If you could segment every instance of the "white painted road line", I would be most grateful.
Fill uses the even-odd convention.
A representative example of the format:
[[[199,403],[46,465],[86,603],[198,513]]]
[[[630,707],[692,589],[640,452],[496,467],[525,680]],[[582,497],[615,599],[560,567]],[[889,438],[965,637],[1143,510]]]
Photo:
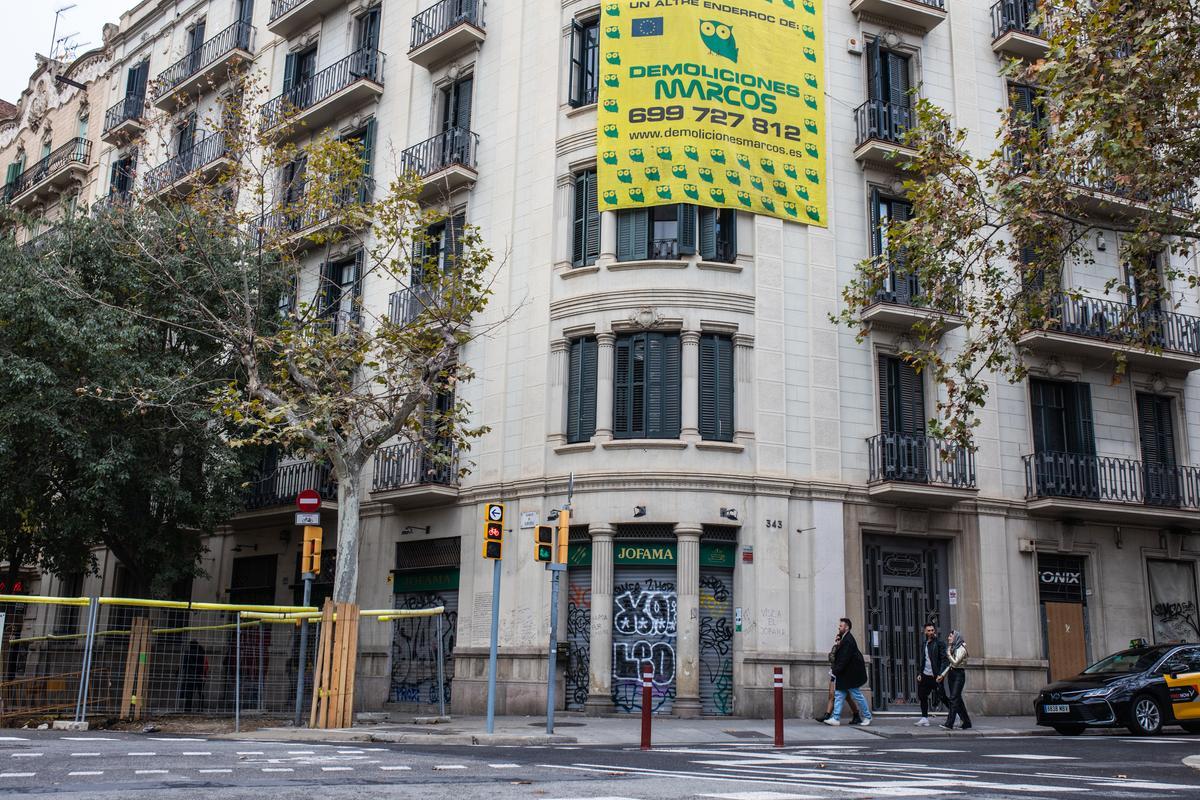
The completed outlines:
[[[264,751],[236,751],[236,755],[264,755]]]
[[[71,736],[64,736],[59,738],[64,741],[119,741],[114,738],[90,736],[75,737]]]
[[[1025,760],[1079,760],[1078,757],[1037,754],[985,754],[981,757],[1002,759]]]
[[[290,750],[286,752],[289,755],[314,755],[316,751],[310,750]]]
[[[768,791],[751,791],[720,794],[706,794],[700,796],[707,798],[716,798],[720,800],[810,800],[818,796],[812,795],[781,793]]]
[[[73,771],[68,773],[68,776],[95,776],[104,775],[103,771]]]
[[[233,769],[200,769],[196,772],[204,774],[227,774],[232,773]]]
[[[33,772],[4,772],[0,774],[0,778],[34,777],[37,773]]]
[[[135,775],[165,774],[168,774],[169,771],[164,769],[144,769],[142,770],[135,770]]]
[[[187,756],[211,756],[213,752],[207,751],[185,751],[180,755]]]
[[[208,742],[209,740],[202,738],[167,737],[146,737],[150,740],[168,742]]]
[[[334,766],[326,766],[320,768],[324,772],[334,772],[349,771],[353,771],[354,767]]]
[[[71,753],[70,756],[73,757],[99,757],[101,754],[98,752],[81,752],[79,753]]]
[[[914,747],[912,748],[900,748],[884,750],[880,752],[887,753],[929,754],[954,754],[967,752],[967,751],[951,749],[942,749]]]
[[[462,770],[467,768],[463,765],[436,765],[431,768],[435,771],[456,770]],[[591,798],[588,800],[602,800],[598,798]]]
[[[353,755],[363,754],[364,750],[337,750],[337,753],[346,755],[355,754]]]
[[[9,736],[0,736],[0,741],[29,741],[29,739],[21,737]]]
[[[406,771],[411,770],[411,767],[407,766],[381,766],[380,769],[386,771]]]
[[[275,773],[290,772],[295,771],[291,768],[261,768],[263,772]]]
[[[31,752],[27,753],[12,753],[11,756],[13,758],[31,758],[42,757],[44,754],[40,752]]]
[[[521,765],[514,763],[496,763],[490,764],[488,766],[495,769],[506,769],[519,768]]]
[[[151,751],[137,751],[127,753],[127,756],[134,757],[145,757],[156,756],[158,753]]]

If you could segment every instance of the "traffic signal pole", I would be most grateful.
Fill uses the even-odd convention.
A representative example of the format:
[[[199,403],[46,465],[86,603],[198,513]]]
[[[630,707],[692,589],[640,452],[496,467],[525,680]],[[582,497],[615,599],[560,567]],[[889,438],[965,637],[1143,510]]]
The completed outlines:
[[[301,725],[303,701],[308,633],[308,621],[306,617],[300,620],[300,637],[293,725],[298,729]],[[310,603],[312,585],[315,577],[313,573],[306,571],[302,576],[304,585],[302,606],[308,607]]]
[[[490,641],[488,683],[487,716],[486,730],[488,734],[494,733],[495,694],[497,663],[497,651],[499,616],[499,607],[501,576],[501,562],[498,558],[493,563],[493,578]]]
[[[551,570],[550,628],[548,662],[547,695],[547,715],[546,734],[554,734],[556,696],[557,636],[561,574],[565,571],[569,544],[571,505],[573,494],[573,472],[568,478],[567,504],[559,511],[558,522],[558,539],[556,543],[554,561],[545,565],[547,570]]]

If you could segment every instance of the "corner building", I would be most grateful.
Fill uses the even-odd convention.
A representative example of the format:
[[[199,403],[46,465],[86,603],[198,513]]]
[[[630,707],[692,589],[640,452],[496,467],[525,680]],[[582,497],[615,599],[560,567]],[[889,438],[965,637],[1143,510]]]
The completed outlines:
[[[788,714],[807,716],[825,702],[829,648],[839,616],[848,616],[870,664],[870,696],[876,709],[912,708],[923,623],[964,631],[972,652],[967,703],[984,713],[1026,713],[1043,683],[1139,638],[1195,638],[1200,476],[1189,450],[1200,447],[1200,295],[1184,285],[1148,324],[1162,326],[1162,353],[1139,352],[1105,337],[1105,321],[1122,312],[1103,284],[1124,273],[1115,232],[1099,231],[1094,264],[1067,265],[1063,281],[1086,299],[1064,298],[1063,325],[1023,339],[1033,374],[1021,385],[993,382],[973,452],[953,451],[924,433],[939,389],[895,358],[922,309],[921,288],[898,271],[870,311],[867,339],[829,322],[860,259],[882,251],[881,227],[909,210],[891,161],[911,113],[910,88],[948,110],[978,153],[992,151],[1001,108],[1034,92],[1000,76],[1002,57],[1036,57],[1046,47],[1023,3],[944,0],[824,0],[829,227],[685,205],[630,212],[599,211],[595,184],[600,3],[566,0],[552,9],[532,2],[273,0],[199,3],[179,17],[176,3],[144,0],[113,33],[110,101],[124,110],[143,57],[152,77],[185,59],[183,82],[203,59],[185,61],[214,31],[235,28],[213,51],[240,47],[271,82],[273,94],[306,105],[304,136],[356,136],[371,153],[371,180],[383,186],[399,168],[416,168],[451,221],[439,234],[443,253],[455,247],[454,220],[478,226],[498,257],[495,293],[485,321],[512,318],[462,354],[479,376],[461,389],[487,433],[460,457],[472,467],[465,480],[426,470],[419,451],[392,447],[377,457],[363,516],[359,601],[365,607],[446,605],[447,698],[457,714],[485,708],[492,565],[479,557],[484,503],[502,500],[508,509],[500,601],[498,713],[537,714],[545,709],[549,576],[533,559],[533,526],[565,502],[569,475],[575,479],[569,561],[562,597],[558,697],[566,709],[595,713],[640,711],[637,675],[652,666],[656,711],[680,715],[769,715],[773,667],[784,666]],[[327,569],[335,558],[336,489],[320,467],[285,461],[266,465],[245,512],[214,537],[195,599],[298,602],[300,539],[290,520],[295,491],[312,485],[326,493]],[[361,707],[428,708],[437,700],[431,629],[423,622],[363,627],[358,684]],[[362,279],[348,245],[307,255],[302,294],[332,281],[375,313],[402,314],[416,287]],[[1099,187],[1081,187],[1081,202],[1099,223],[1129,213],[1136,203]],[[194,176],[193,139],[163,144],[162,161]],[[87,591],[117,592],[120,572],[107,562]],[[94,200],[109,196],[125,170],[101,168]],[[954,318],[940,346],[952,352],[968,332],[966,319]],[[1127,352],[1131,370],[1120,384],[1110,380],[1115,351]],[[100,152],[102,166],[121,161],[119,143]],[[315,597],[327,596],[332,574],[324,574]],[[197,81],[196,106],[212,101]]]

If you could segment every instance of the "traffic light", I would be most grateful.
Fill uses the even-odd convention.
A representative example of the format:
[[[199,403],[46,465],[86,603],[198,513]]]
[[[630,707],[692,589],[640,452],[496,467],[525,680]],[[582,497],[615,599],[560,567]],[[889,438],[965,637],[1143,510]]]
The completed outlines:
[[[567,560],[569,540],[570,514],[570,510],[565,508],[559,511],[557,522],[559,527],[558,536],[557,555],[555,560],[559,563],[566,564]]]
[[[535,561],[544,563],[553,561],[553,547],[554,527],[550,525],[538,525],[535,529]]]
[[[302,556],[302,573],[311,573],[315,575],[320,573],[323,528],[314,526],[305,526],[303,533],[304,538]]]
[[[486,505],[485,516],[484,534],[482,548],[482,558],[487,559],[498,560],[502,558],[502,551],[504,528],[504,506],[499,503],[490,503]]]

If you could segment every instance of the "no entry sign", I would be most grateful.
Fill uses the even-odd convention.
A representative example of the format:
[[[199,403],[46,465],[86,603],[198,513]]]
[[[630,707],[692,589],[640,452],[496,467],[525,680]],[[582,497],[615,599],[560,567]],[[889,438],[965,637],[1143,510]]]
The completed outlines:
[[[300,491],[296,498],[296,505],[299,510],[303,512],[311,512],[318,511],[321,506],[321,497],[317,490],[311,488]]]

